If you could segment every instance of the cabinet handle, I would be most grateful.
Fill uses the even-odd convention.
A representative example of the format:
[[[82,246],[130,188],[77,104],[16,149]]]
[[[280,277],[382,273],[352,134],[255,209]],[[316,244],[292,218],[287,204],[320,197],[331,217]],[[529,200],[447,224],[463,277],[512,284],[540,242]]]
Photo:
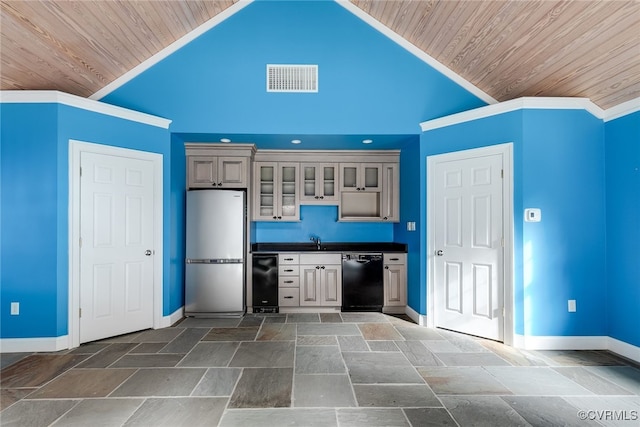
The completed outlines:
[[[280,216],[276,217],[279,219],[282,219],[282,217]]]
[[[320,269],[320,266],[317,266],[314,268],[319,269]]]
[[[322,266],[319,268],[324,269],[325,269],[325,266]]]
[[[284,296],[285,299],[293,299],[293,296]]]
[[[295,270],[289,269],[285,269],[284,272],[292,272]]]
[[[389,266],[385,266],[384,268],[388,270],[389,268]]]
[[[315,196],[315,199],[319,199],[319,196]]]
[[[323,199],[324,199],[324,196],[321,196],[318,198]]]
[[[293,281],[291,280],[286,280],[288,281],[284,281],[284,283],[293,283]]]
[[[397,261],[400,259],[398,258],[390,258],[391,261]]]
[[[218,183],[218,186],[222,186],[223,185],[220,181],[220,183]]]
[[[277,219],[277,217],[275,216],[273,216],[273,219]]]
[[[288,261],[293,261],[293,258],[286,258],[283,260]]]
[[[383,219],[384,220],[388,220],[388,217],[385,216]]]

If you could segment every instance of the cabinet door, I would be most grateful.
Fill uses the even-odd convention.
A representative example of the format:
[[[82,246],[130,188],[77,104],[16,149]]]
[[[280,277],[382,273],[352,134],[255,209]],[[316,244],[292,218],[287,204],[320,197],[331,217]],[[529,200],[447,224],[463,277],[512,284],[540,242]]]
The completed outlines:
[[[382,170],[383,174],[382,201],[382,221],[399,222],[399,180],[398,163],[385,163]]]
[[[299,220],[299,202],[298,179],[298,163],[278,163],[278,176],[279,180],[276,180],[279,186],[276,194],[280,196],[277,204],[279,208],[276,215],[278,220],[289,221],[294,221]]]
[[[269,221],[277,220],[278,210],[277,178],[278,170],[277,163],[267,162],[255,162],[255,172],[254,177],[255,181],[254,188],[254,205],[253,214],[254,220],[264,220]]]
[[[340,173],[340,191],[357,191],[360,187],[359,177],[360,173],[360,164],[356,163],[339,163]]]
[[[383,253],[384,267],[384,305],[387,307],[405,307],[407,303],[407,284],[406,261],[407,255],[402,253]]]
[[[378,163],[362,163],[360,166],[360,181],[359,186],[361,190],[360,191],[382,191],[382,164]]]
[[[319,200],[318,183],[318,165],[314,163],[300,163],[300,202],[313,202]]]
[[[300,163],[300,201],[310,204],[325,204],[328,202],[336,202],[338,199],[338,192],[337,165],[333,163]]]
[[[208,188],[215,187],[217,183],[217,157],[205,156],[188,156],[188,188]]]
[[[342,273],[340,265],[324,265],[320,267],[321,277],[320,283],[321,285],[321,305],[326,306],[341,306],[342,302]]]
[[[247,158],[239,157],[220,157],[218,160],[218,186],[230,188],[246,188],[248,176],[247,171],[247,166],[248,162]]]
[[[320,305],[321,298],[320,293],[320,267],[313,265],[300,265],[300,295],[299,302],[300,306],[315,306]]]

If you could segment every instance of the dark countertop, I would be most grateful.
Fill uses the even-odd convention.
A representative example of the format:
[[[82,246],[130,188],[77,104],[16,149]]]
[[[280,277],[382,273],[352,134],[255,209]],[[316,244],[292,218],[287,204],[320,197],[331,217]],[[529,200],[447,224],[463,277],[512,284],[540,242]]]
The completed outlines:
[[[295,242],[289,243],[284,242],[280,243],[275,242],[273,243],[256,243],[252,244],[251,251],[255,253],[276,252],[370,252],[407,252],[407,245],[402,243],[386,242],[365,242],[361,243],[347,242],[329,242],[321,244],[321,248],[319,251],[314,243],[299,243]]]

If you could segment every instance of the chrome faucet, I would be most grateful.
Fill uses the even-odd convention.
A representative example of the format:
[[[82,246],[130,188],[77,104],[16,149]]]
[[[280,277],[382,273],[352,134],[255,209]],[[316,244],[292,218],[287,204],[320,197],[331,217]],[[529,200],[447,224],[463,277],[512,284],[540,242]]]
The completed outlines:
[[[317,250],[320,250],[321,248],[321,239],[317,236],[311,236],[310,239],[312,241],[316,244]]]

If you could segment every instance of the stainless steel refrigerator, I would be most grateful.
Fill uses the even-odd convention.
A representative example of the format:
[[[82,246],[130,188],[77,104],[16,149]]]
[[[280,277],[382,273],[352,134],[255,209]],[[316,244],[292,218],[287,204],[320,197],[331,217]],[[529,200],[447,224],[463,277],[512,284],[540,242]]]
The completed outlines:
[[[239,316],[245,314],[245,277],[246,195],[245,191],[223,190],[189,190],[187,194],[185,292],[185,316]]]

